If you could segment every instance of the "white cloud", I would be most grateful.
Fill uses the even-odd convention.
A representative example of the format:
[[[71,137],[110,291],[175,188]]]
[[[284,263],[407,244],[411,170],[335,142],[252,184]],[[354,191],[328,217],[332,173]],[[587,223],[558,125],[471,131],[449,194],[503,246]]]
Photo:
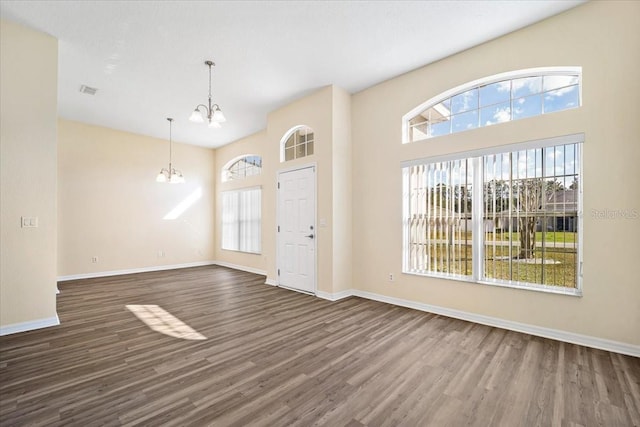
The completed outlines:
[[[473,89],[462,94],[464,110],[469,110],[471,107],[476,108],[478,107],[475,105],[471,106],[471,101],[477,98],[477,89]]]
[[[572,92],[577,89],[577,86],[568,86],[570,87],[566,87],[559,89],[554,90],[545,94],[545,99],[550,99],[554,97],[560,97],[564,96],[564,95]]]
[[[528,93],[531,94],[541,93],[541,77],[530,77],[526,78],[516,79],[512,81],[512,88],[514,93],[523,88],[527,86]]]
[[[495,124],[500,123],[506,122],[511,120],[510,107],[506,106],[508,107],[499,108],[495,111],[492,117],[493,120],[486,120],[484,125],[487,126]]]
[[[547,159],[552,161],[555,159],[563,157],[563,153],[562,152],[557,150],[558,149],[547,149]]]
[[[497,88],[498,92],[507,92],[511,90],[511,81],[509,80],[505,81],[502,81],[497,83]]]
[[[574,85],[578,84],[578,76],[572,76],[561,75],[557,76],[544,76],[544,90],[546,91],[551,90],[557,88],[562,88],[566,86]]]
[[[493,116],[493,117],[496,121],[496,123],[500,123],[505,122],[510,120],[510,108],[508,107],[503,107],[505,108],[498,109]]]

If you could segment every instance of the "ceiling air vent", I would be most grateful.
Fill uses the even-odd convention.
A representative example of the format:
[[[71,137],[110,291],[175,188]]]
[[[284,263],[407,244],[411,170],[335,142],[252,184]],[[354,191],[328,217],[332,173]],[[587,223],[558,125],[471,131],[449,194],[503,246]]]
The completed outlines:
[[[80,92],[86,94],[91,95],[95,95],[98,89],[84,85],[83,84],[80,88]]]

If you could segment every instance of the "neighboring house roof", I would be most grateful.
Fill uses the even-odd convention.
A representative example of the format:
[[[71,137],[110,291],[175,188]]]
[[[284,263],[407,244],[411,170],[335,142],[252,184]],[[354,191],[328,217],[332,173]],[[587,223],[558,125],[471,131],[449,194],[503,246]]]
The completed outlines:
[[[491,218],[502,218],[530,216],[542,216],[550,214],[553,216],[576,216],[578,203],[578,191],[574,189],[557,190],[548,196],[541,208],[534,211],[527,212],[506,210],[493,213]],[[451,207],[447,208],[438,206],[433,207],[429,207],[428,216],[432,218],[447,217],[452,218],[461,219],[465,214],[459,212],[455,212]],[[471,212],[467,212],[466,215],[470,220]]]
[[[577,212],[578,200],[578,191],[574,189],[566,189],[564,190],[559,190],[549,195],[545,203],[544,212],[563,213]]]
[[[566,189],[564,190],[558,190],[550,194],[539,209],[526,212],[514,210],[511,211],[507,210],[497,212],[491,216],[495,218],[501,218],[531,216],[536,216],[534,217],[549,215],[557,217],[566,216],[577,216],[578,196],[578,191],[573,189]]]

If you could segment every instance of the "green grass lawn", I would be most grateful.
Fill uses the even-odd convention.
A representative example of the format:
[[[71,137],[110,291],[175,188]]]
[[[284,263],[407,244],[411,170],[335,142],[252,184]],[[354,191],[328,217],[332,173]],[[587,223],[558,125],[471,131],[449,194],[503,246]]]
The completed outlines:
[[[536,242],[541,242],[543,239],[543,234],[545,242],[564,243],[577,243],[577,232],[551,231],[549,232],[536,232]],[[486,233],[486,240],[493,240],[495,235],[495,240],[505,241],[511,239],[516,242],[520,240],[520,232],[515,232],[511,233],[507,232],[499,232],[495,233]]]
[[[494,246],[485,248],[484,270],[486,278],[572,288],[576,287],[577,254],[575,248],[549,248],[544,251],[544,259],[553,263],[538,264],[507,258],[518,253],[520,247],[513,245],[511,254],[509,254],[509,246]],[[430,243],[428,247],[428,255],[424,254],[430,259],[429,265],[436,271],[465,275],[472,275],[472,254],[471,245],[454,245],[447,250],[447,246],[440,243]],[[543,252],[540,248],[535,251],[535,258],[539,260],[543,257]]]
[[[576,232],[552,231],[548,232],[536,232],[536,242],[541,242],[544,234],[544,242],[565,243],[576,243],[578,239]],[[507,241],[510,239],[514,242],[519,242],[520,236],[520,232],[490,232],[485,234],[485,240],[492,241]],[[454,232],[453,236],[455,240],[462,240],[466,239],[471,242],[471,231],[467,232]],[[437,233],[431,233],[431,239],[446,239],[447,237],[446,233],[439,232]]]
[[[489,278],[532,283],[574,288],[576,287],[577,254],[575,249],[569,248],[548,249],[544,251],[544,259],[552,263],[538,264],[525,262],[524,260],[502,259],[504,257],[509,256],[508,247],[487,248],[485,252],[485,263],[484,267],[485,275]],[[541,260],[543,256],[542,250],[537,249],[534,254],[536,260]],[[516,253],[519,248],[514,248]]]

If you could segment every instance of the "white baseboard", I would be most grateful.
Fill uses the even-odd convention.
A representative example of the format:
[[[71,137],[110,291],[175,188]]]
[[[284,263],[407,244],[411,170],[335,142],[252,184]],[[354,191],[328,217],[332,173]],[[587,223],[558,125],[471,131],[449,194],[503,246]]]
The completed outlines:
[[[255,274],[265,276],[267,275],[266,271],[262,270],[235,264],[229,263],[222,261],[215,261],[214,264],[220,266],[230,268]]]
[[[382,295],[360,290],[351,290],[351,295],[377,301],[405,307],[486,325],[556,340],[632,356],[640,357],[640,346],[564,331],[511,321],[443,307],[426,304]]]
[[[5,326],[0,326],[0,336],[12,334],[34,330],[59,325],[60,323],[58,316],[47,318],[30,321],[18,323]]]
[[[218,263],[214,261],[204,261],[200,262],[196,262],[180,264],[157,266],[118,270],[99,272],[86,273],[73,275],[61,276],[57,277],[58,282],[64,281],[112,276],[148,272],[159,271],[193,267],[211,265],[218,265]]]
[[[317,297],[331,301],[335,301],[352,296],[354,295],[353,290],[346,290],[336,293],[332,293],[321,291],[317,291],[316,294]]]
[[[276,286],[278,285],[276,280],[274,279],[267,278],[265,281],[265,284],[272,286]]]

